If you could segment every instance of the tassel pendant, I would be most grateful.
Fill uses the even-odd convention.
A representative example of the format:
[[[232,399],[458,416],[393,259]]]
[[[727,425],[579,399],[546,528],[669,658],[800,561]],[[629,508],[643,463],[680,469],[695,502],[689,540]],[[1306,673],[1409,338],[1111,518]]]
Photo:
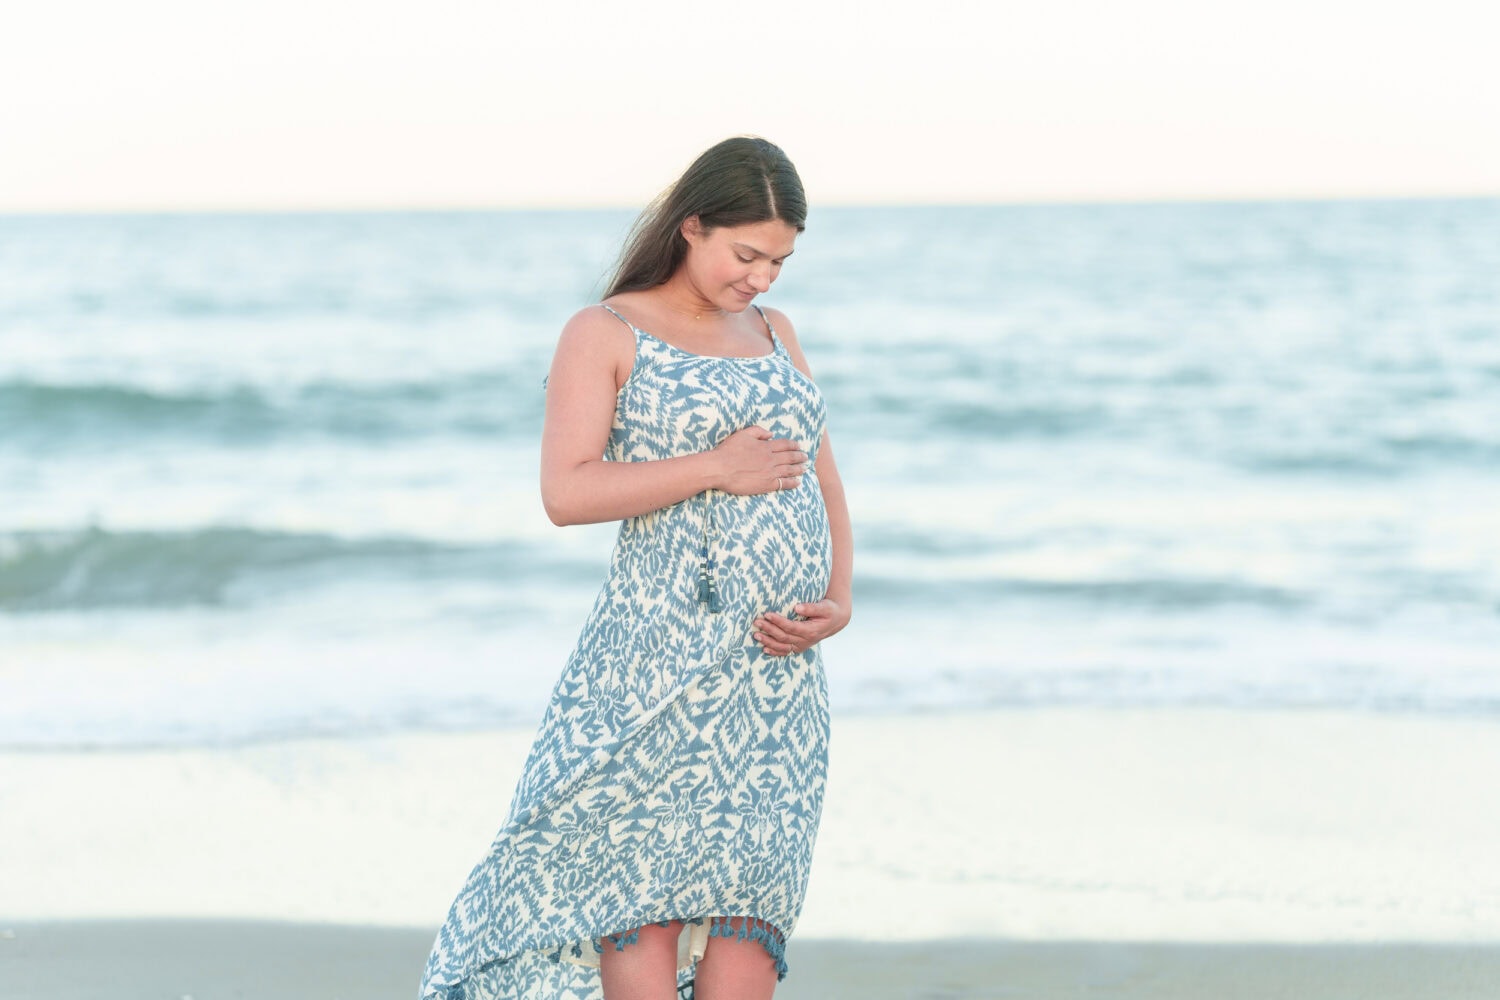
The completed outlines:
[[[709,556],[706,546],[702,551],[702,556],[697,583],[697,600],[708,605],[708,610],[712,613],[719,613],[723,607],[713,575],[714,562]]]
[[[709,612],[717,614],[723,610],[723,603],[718,591],[714,577],[715,564],[711,554],[711,547],[714,535],[713,504],[711,495],[705,495],[704,530],[700,568],[697,583],[697,600],[707,605]]]

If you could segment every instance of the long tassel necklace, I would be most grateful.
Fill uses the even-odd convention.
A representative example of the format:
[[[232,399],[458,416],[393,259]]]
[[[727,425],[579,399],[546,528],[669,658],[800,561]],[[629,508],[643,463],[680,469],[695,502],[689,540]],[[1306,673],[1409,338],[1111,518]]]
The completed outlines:
[[[711,490],[705,493],[704,505],[703,538],[700,552],[701,558],[697,586],[697,598],[700,603],[705,603],[711,613],[719,613],[724,607],[717,588],[714,574],[715,566],[712,551],[716,528],[714,516],[714,504]]]

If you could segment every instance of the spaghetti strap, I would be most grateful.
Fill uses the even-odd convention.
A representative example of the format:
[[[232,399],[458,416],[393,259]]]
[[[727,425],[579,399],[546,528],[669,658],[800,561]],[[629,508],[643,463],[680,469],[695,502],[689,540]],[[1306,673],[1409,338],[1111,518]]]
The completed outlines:
[[[610,312],[630,329],[634,334],[637,328],[614,309],[601,301],[600,305]]]
[[[773,345],[778,343],[778,338],[772,325],[763,308],[759,304],[751,303],[760,315],[772,339]]]

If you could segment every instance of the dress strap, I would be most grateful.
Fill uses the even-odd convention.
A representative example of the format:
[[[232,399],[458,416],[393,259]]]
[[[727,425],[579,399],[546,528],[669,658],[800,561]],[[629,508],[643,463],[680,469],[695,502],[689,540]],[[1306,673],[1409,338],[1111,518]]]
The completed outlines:
[[[634,335],[636,330],[635,326],[626,319],[614,309],[601,301],[600,305],[611,313],[629,328]]]
[[[753,307],[757,310],[766,326],[774,345],[778,339],[775,331],[763,308],[758,303],[752,303]]]

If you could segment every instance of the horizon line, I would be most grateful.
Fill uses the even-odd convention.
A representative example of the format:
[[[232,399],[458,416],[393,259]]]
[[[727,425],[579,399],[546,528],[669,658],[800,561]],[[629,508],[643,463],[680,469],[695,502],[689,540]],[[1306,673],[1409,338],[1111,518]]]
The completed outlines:
[[[0,218],[49,217],[297,215],[460,214],[544,213],[642,211],[646,203],[483,202],[335,204],[299,203],[249,205],[112,206],[22,208],[0,205]],[[813,205],[810,215],[819,208],[864,210],[873,209],[968,209],[989,208],[1265,204],[1289,203],[1483,201],[1500,199],[1500,187],[1492,191],[1457,193],[1265,194],[1198,194],[1146,196],[1067,196],[1003,199],[953,200],[931,199],[891,200],[836,199]]]

